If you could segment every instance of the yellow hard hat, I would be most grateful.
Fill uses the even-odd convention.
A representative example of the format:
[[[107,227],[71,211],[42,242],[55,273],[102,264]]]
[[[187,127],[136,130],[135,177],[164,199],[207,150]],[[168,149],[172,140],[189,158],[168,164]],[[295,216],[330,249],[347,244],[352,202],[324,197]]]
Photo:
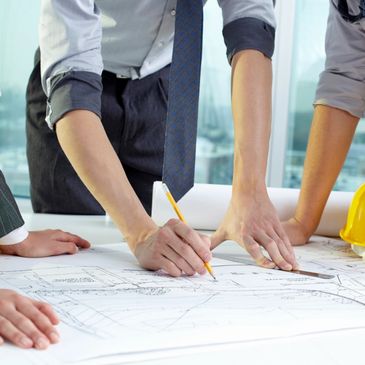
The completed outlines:
[[[350,206],[348,212],[347,222],[345,226],[340,232],[340,237],[345,241],[354,245],[361,246],[365,246],[365,183],[355,192]]]

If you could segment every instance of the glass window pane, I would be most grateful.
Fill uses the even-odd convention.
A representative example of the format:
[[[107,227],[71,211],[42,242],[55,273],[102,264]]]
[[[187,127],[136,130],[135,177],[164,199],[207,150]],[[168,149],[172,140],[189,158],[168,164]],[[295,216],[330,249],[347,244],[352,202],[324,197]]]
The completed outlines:
[[[0,68],[0,168],[3,172],[14,194],[21,196],[29,196],[29,180],[25,149],[26,149],[25,130],[25,93],[27,81],[33,66],[34,53],[38,43],[37,27],[40,2],[36,0],[20,0],[14,1],[0,0],[0,8],[4,10],[0,11],[0,47],[1,51]]]
[[[299,188],[301,183],[306,148],[313,111],[313,103],[319,75],[324,68],[325,56],[325,35],[328,12],[328,0],[307,0],[296,2],[296,12],[291,88],[291,95],[289,113],[289,122],[288,139],[285,168],[284,186],[288,187]],[[334,188],[335,190],[354,191],[365,179],[365,125],[360,122],[345,164]]]

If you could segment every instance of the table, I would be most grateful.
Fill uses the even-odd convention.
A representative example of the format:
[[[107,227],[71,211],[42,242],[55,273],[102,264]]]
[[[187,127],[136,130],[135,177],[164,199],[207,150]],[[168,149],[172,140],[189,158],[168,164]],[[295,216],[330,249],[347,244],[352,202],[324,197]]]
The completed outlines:
[[[365,333],[363,328],[317,334],[311,334],[303,336],[251,342],[238,345],[228,345],[205,348],[198,348],[188,354],[174,353],[170,354],[156,353],[156,358],[142,363],[149,365],[157,365],[208,364],[213,365],[222,363],[233,364],[290,364],[303,365],[308,363],[325,365],[342,364],[365,364],[363,357],[363,352]],[[94,245],[102,245],[103,243],[122,242],[122,236],[108,217],[96,216],[80,216],[58,215],[24,213],[27,229],[33,230],[52,228],[58,228],[75,233],[87,239]],[[230,244],[224,244],[215,250],[219,253],[235,253],[241,250],[238,245]],[[115,358],[110,364],[119,364],[119,359]],[[296,249],[300,251],[306,251],[306,246]],[[11,364],[5,360],[4,365]],[[87,362],[91,365],[95,362]]]

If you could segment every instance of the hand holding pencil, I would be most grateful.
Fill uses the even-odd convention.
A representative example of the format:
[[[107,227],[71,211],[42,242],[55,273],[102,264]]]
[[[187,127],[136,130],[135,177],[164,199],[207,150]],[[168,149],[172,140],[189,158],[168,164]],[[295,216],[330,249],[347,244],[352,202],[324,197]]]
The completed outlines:
[[[160,228],[149,218],[151,223],[145,230],[142,224],[142,230],[138,231],[139,238],[134,241],[128,237],[126,238],[128,243],[142,267],[151,270],[163,270],[168,274],[175,277],[181,276],[184,273],[189,276],[197,274],[204,275],[210,269],[207,266],[212,257],[211,248],[211,241],[209,237],[197,232],[186,224],[181,220],[175,218],[171,219]]]
[[[169,190],[166,184],[164,182],[162,185],[166,195],[169,201],[180,220],[184,223],[187,224],[187,223],[175,200]],[[214,280],[216,280],[216,278],[214,274],[211,265],[210,266],[209,262],[204,262],[204,265],[207,270]]]

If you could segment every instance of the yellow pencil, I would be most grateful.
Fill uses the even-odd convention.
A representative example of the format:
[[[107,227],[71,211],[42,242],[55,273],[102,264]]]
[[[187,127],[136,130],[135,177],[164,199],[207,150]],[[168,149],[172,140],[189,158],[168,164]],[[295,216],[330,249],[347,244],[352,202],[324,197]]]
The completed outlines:
[[[179,219],[186,224],[188,224],[187,223],[178,206],[170,191],[165,183],[162,183],[163,188],[167,197],[173,208]],[[211,266],[208,262],[204,262],[204,265],[207,270],[212,277],[216,280],[216,278],[214,274]]]

